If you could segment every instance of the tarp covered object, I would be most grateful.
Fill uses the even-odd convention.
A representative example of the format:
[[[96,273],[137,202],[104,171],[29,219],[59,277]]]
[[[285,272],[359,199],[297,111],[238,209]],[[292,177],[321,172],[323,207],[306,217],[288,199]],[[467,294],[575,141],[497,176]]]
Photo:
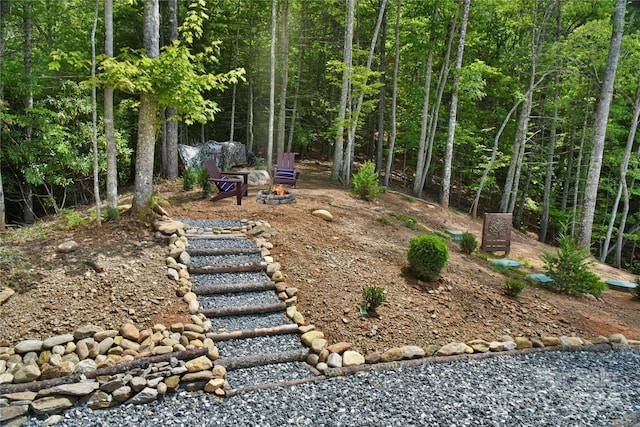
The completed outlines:
[[[178,150],[184,167],[199,168],[204,165],[205,161],[211,158],[215,158],[217,166],[221,169],[225,169],[238,166],[242,166],[247,164],[247,154],[245,145],[239,142],[228,141],[224,142],[209,141],[204,143],[193,146],[178,144]]]

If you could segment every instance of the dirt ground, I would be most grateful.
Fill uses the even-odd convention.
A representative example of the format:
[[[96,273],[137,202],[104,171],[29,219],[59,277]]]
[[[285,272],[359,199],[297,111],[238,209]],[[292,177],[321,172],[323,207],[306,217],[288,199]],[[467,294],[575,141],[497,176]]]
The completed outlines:
[[[275,206],[256,204],[255,197],[258,188],[252,188],[240,207],[230,198],[215,202],[200,198],[200,191],[182,192],[180,182],[164,183],[157,188],[160,195],[172,202],[168,211],[173,218],[260,219],[270,222],[278,233],[272,238],[274,259],[282,264],[288,285],[298,288],[298,310],[333,342],[346,341],[362,353],[403,345],[429,346],[480,338],[491,340],[505,334],[514,336],[577,335],[585,338],[622,332],[627,338],[640,339],[640,303],[633,301],[629,293],[609,289],[597,299],[554,294],[538,287],[527,286],[516,300],[503,295],[503,287],[506,277],[492,270],[490,261],[461,252],[456,243],[449,242],[450,260],[440,279],[432,283],[421,283],[408,273],[406,257],[409,238],[428,231],[454,229],[472,232],[481,240],[481,221],[395,192],[388,192],[372,203],[353,198],[341,188],[329,183],[330,165],[312,161],[299,163],[302,173],[295,191],[297,204]],[[148,224],[124,218],[116,225],[104,225],[100,231],[90,225],[48,236],[44,239],[13,243],[39,280],[37,285],[16,294],[0,308],[0,341],[14,342],[18,339],[44,337],[72,331],[76,326],[91,322],[114,328],[128,318],[141,326],[187,320],[186,305],[175,296],[173,286],[163,274],[164,247],[154,240]],[[553,250],[528,235],[513,230],[511,252],[507,258],[522,262],[521,273],[543,272],[540,257],[543,249]],[[363,304],[361,290],[363,285],[376,285],[385,289],[386,299],[375,317],[361,314],[358,307]],[[85,258],[55,255],[54,246],[70,237],[81,243]],[[634,275],[599,264],[593,268],[603,279],[635,280]],[[329,223],[310,214],[315,209],[327,209],[335,219]],[[86,258],[95,259],[106,268],[97,274],[86,262]],[[408,215],[416,220],[417,230],[402,226]]]

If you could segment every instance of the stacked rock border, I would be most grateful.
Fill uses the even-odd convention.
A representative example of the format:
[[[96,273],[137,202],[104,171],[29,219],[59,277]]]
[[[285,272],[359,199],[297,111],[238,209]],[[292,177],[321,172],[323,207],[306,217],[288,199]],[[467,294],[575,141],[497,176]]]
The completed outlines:
[[[220,363],[211,323],[205,315],[196,295],[192,290],[188,267],[190,261],[187,236],[209,234],[242,234],[255,240],[279,298],[286,304],[286,316],[294,322],[303,344],[309,349],[306,361],[317,375],[310,379],[282,382],[274,385],[283,386],[304,381],[313,381],[375,369],[389,369],[401,366],[451,362],[491,357],[495,355],[511,356],[550,351],[605,351],[625,349],[640,351],[640,340],[628,340],[622,333],[588,340],[576,336],[518,337],[502,336],[493,341],[477,339],[466,342],[452,342],[439,348],[411,346],[395,347],[363,355],[354,350],[348,342],[331,343],[296,309],[298,288],[288,285],[280,264],[271,257],[272,244],[267,240],[272,234],[271,225],[264,221],[241,221],[243,226],[205,229],[187,229],[186,224],[168,218],[153,223],[158,237],[168,241],[166,264],[167,274],[176,284],[176,294],[187,304],[192,323],[157,324],[148,329],[140,330],[132,323],[125,323],[117,330],[106,330],[96,325],[86,325],[69,334],[58,335],[45,340],[24,340],[11,347],[0,347],[0,422],[4,425],[21,425],[28,415],[50,416],[45,422],[52,425],[62,416],[57,414],[77,404],[86,403],[91,409],[103,409],[122,404],[145,404],[181,389],[189,391],[203,390],[221,397],[273,386],[269,384],[233,389],[226,379],[227,368]]]

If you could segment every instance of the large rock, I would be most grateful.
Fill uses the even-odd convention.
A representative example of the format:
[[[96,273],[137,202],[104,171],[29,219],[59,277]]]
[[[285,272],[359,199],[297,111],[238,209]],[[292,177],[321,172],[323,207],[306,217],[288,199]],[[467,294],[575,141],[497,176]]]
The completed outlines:
[[[183,222],[172,220],[161,220],[154,222],[153,226],[155,230],[160,232],[165,235],[171,235],[175,233],[179,230],[184,230],[188,227]]]
[[[623,334],[617,333],[616,334],[612,334],[609,338],[610,343],[629,344],[628,340]]]
[[[251,153],[248,157],[245,145],[239,142],[231,141],[222,142],[211,141],[193,146],[178,144],[178,151],[183,164],[187,168],[200,168],[209,158],[214,158],[219,169],[221,170],[235,166],[242,166],[248,164],[255,164],[255,158]]]
[[[343,353],[342,360],[342,365],[345,367],[362,365],[365,364],[365,360],[364,356],[357,352],[352,350],[348,350]]]
[[[46,390],[40,390],[40,396],[49,395],[81,396],[87,395],[93,392],[99,388],[99,384],[96,380],[92,382],[87,382],[67,384],[58,385]]]
[[[39,415],[48,414],[50,415],[59,413],[73,406],[75,402],[75,399],[68,397],[62,397],[49,396],[39,399],[35,400],[31,405],[32,409],[35,413]]]
[[[57,345],[62,345],[74,340],[74,336],[71,334],[63,334],[65,335],[60,335],[49,338],[44,340],[43,345],[44,348],[47,349],[51,348]]]
[[[301,337],[301,340],[307,347],[311,347],[313,340],[320,338],[324,338],[324,333],[320,331],[313,330],[303,334]]]
[[[195,372],[212,369],[213,365],[212,361],[206,356],[202,356],[195,359],[188,361],[185,366],[189,372]]]
[[[312,215],[322,219],[329,222],[333,220],[333,215],[328,211],[323,209],[319,209],[312,212]]]
[[[19,363],[14,369],[13,376],[14,374],[14,383],[23,383],[30,382],[36,380],[40,377],[41,373],[39,367],[35,364],[25,364]]]
[[[481,339],[475,339],[465,343],[469,346],[475,351],[473,352],[483,353],[488,352],[490,349],[490,343],[485,340]]]
[[[135,341],[137,342],[140,337],[140,332],[136,326],[130,323],[124,323],[120,328],[120,335],[126,339],[130,340]]]
[[[265,170],[251,170],[248,176],[248,184],[254,186],[263,186],[269,184],[271,180],[269,173]]]
[[[470,354],[474,351],[471,347],[464,343],[460,342],[453,342],[446,345],[442,347],[436,352],[436,356],[447,356],[465,354]]]
[[[39,340],[29,339],[30,340],[25,340],[17,343],[14,348],[16,353],[20,354],[24,353],[35,352],[39,352],[43,347],[43,341]]]
[[[418,346],[410,345],[406,345],[408,346],[402,346],[401,348],[403,355],[403,359],[413,359],[425,357],[425,350]]]
[[[381,355],[380,361],[383,362],[389,362],[402,360],[403,356],[403,352],[401,348],[399,347],[393,347],[386,351]]]
[[[14,290],[8,287],[3,287],[1,288],[0,289],[0,305],[7,301],[15,292]]]
[[[73,252],[79,248],[79,244],[73,240],[69,240],[62,243],[57,246],[56,251],[62,253],[69,253]]]
[[[142,404],[149,403],[157,399],[158,395],[157,389],[148,387],[141,391],[127,402],[129,404]]]
[[[0,424],[4,425],[4,422],[8,421],[23,415],[27,413],[29,408],[29,405],[18,405],[16,406],[12,406],[0,407]]]

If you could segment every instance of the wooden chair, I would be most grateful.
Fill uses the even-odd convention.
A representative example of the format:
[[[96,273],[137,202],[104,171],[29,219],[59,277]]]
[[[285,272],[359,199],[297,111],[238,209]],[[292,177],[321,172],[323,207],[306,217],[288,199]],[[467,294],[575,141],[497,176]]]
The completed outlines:
[[[211,198],[212,202],[226,198],[235,196],[237,200],[237,205],[241,205],[241,201],[242,197],[248,195],[248,178],[249,172],[245,171],[229,172],[221,173],[217,167],[215,159],[210,159],[204,162],[210,177],[209,180],[213,182],[218,190],[217,194]],[[238,176],[241,178],[229,178],[229,176]]]
[[[295,187],[297,179],[300,174],[300,170],[294,167],[295,153],[279,153],[277,157],[277,165],[272,169],[273,183],[275,185],[280,184]]]

